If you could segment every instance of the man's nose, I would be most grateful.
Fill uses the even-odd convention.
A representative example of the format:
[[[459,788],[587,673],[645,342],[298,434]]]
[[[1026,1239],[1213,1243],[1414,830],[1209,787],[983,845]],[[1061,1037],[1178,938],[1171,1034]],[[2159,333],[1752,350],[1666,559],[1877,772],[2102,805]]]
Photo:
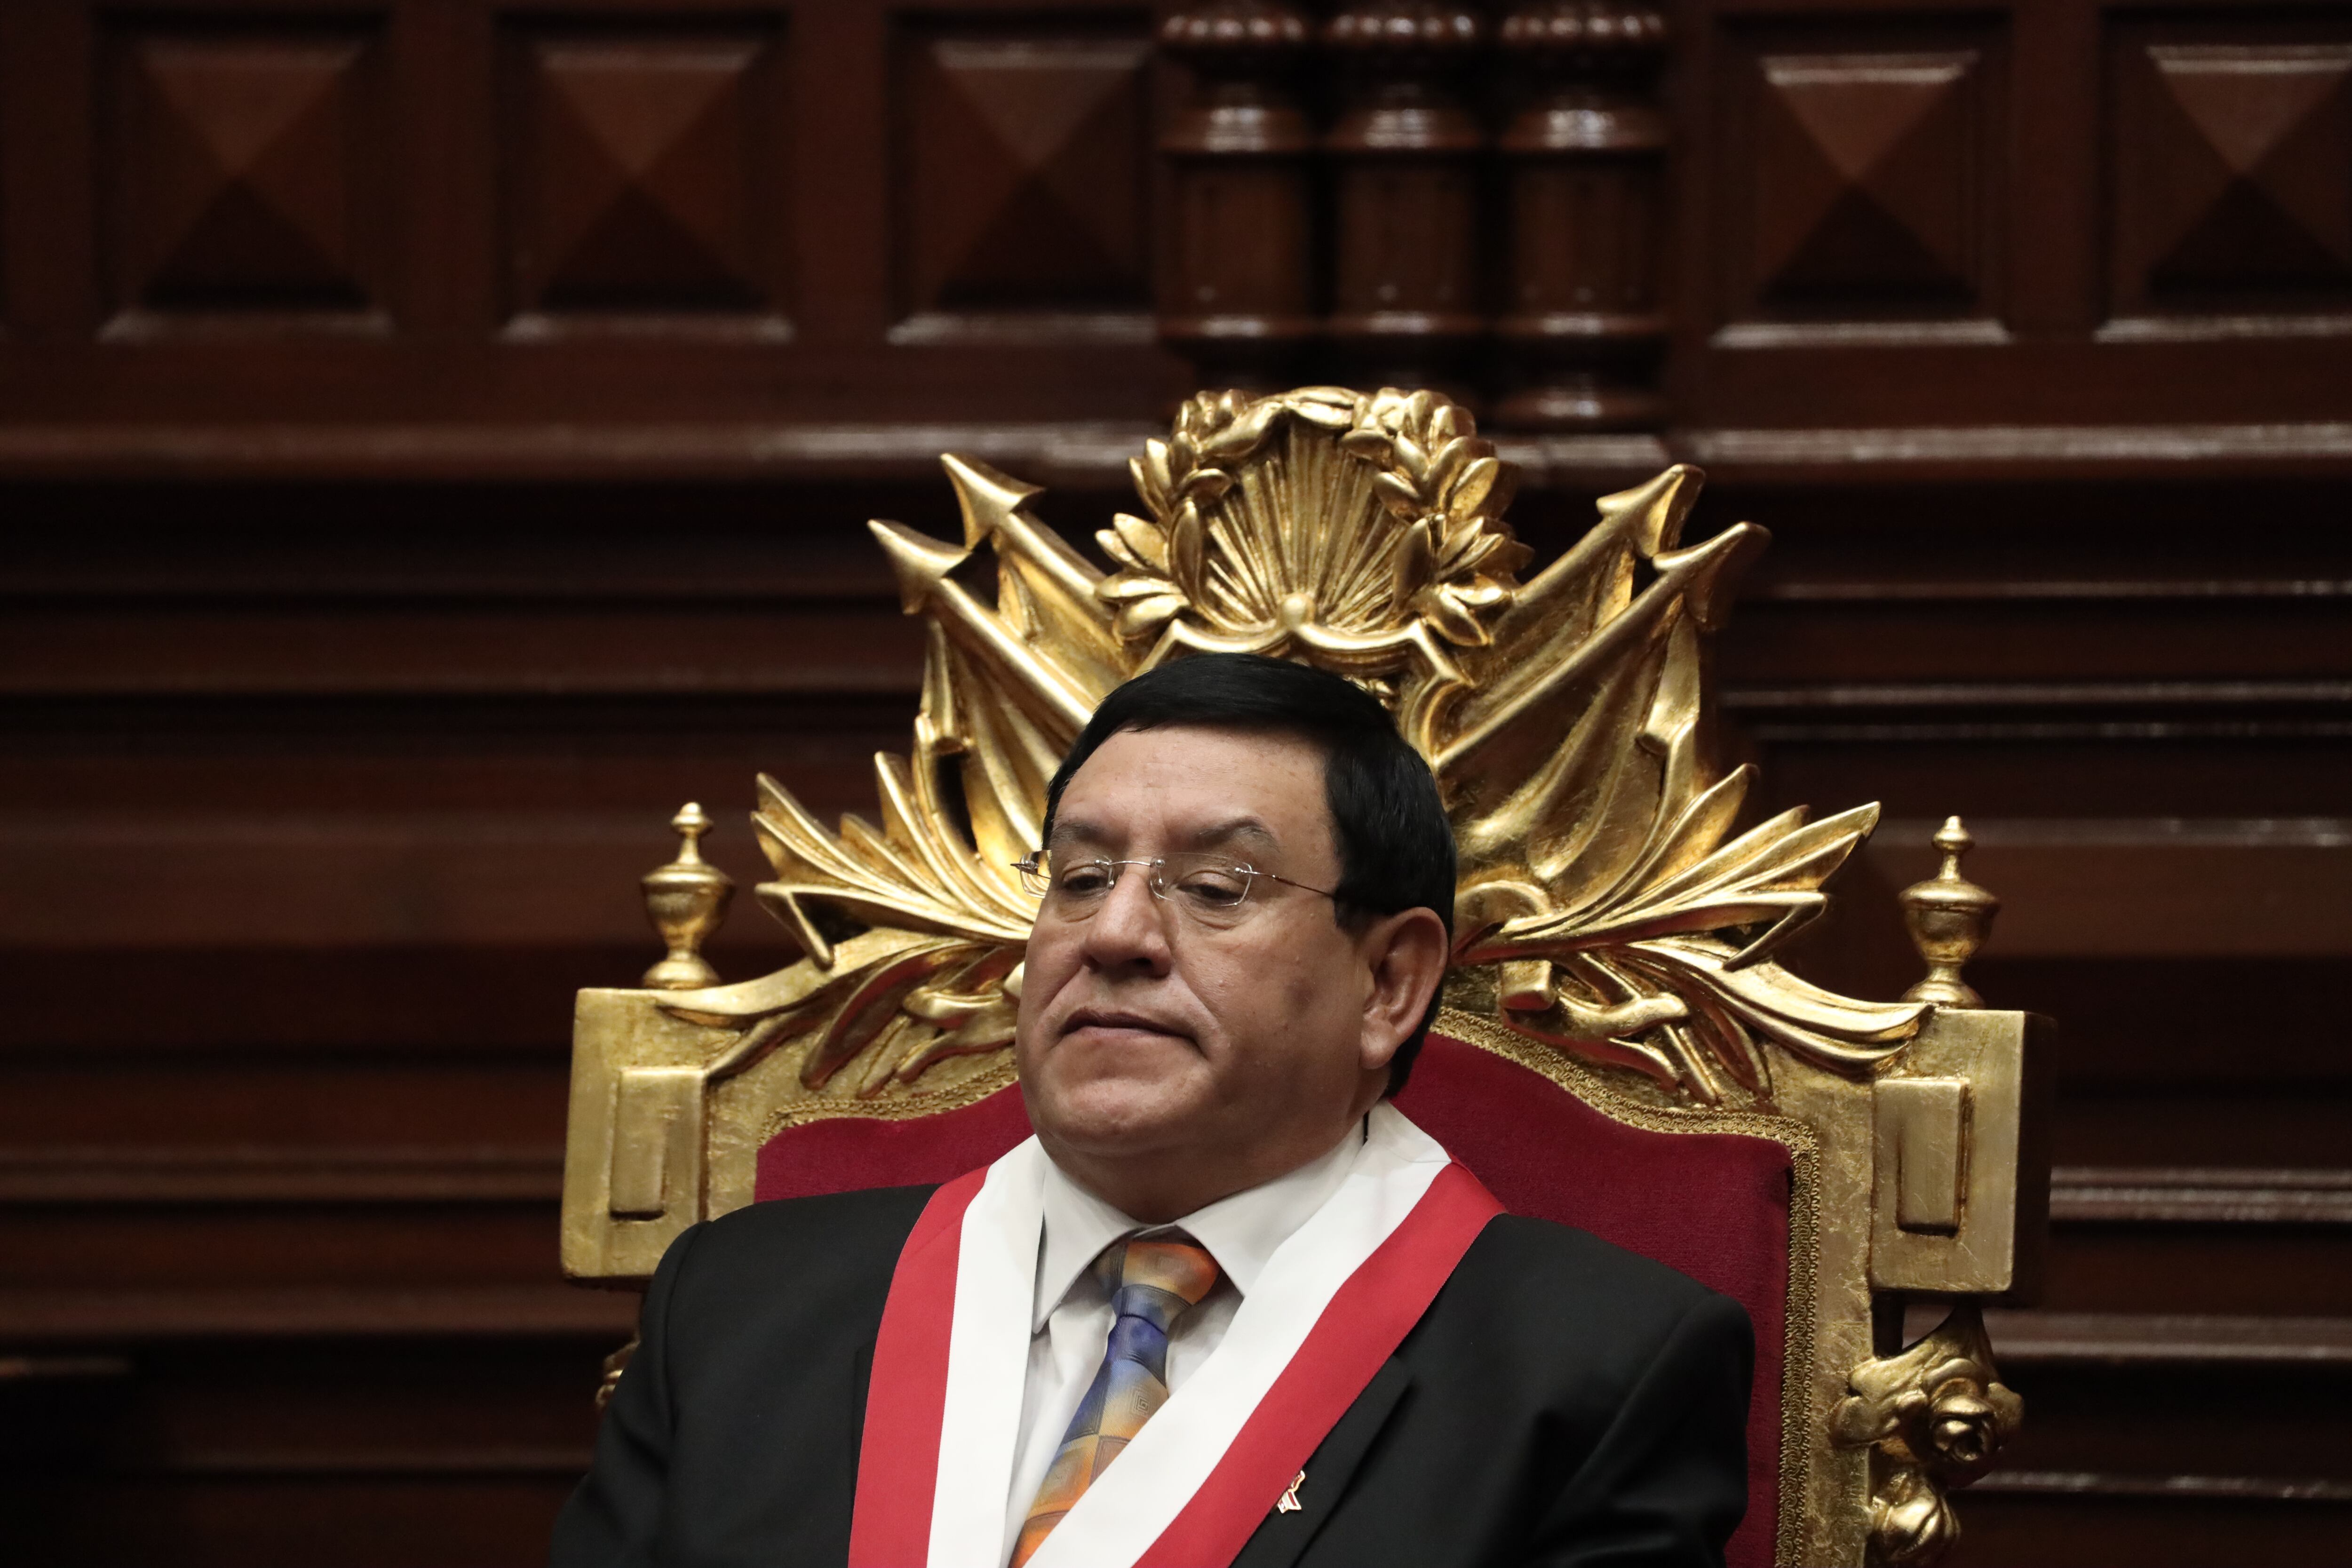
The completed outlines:
[[[1127,866],[1086,926],[1086,945],[1088,957],[1101,967],[1143,967],[1152,973],[1164,973],[1171,959],[1163,903],[1150,891],[1149,868]]]

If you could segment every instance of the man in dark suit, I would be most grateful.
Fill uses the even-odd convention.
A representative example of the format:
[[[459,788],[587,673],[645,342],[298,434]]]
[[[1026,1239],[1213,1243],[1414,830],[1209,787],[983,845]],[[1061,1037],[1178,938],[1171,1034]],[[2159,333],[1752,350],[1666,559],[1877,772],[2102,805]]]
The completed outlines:
[[[857,1568],[1126,1568],[1126,1564],[1697,1564],[1716,1563],[1742,1512],[1750,1330],[1739,1307],[1667,1269],[1563,1226],[1511,1216],[1391,1105],[1432,1018],[1449,950],[1455,858],[1433,781],[1376,701],[1341,679],[1276,660],[1206,655],[1161,667],[1112,693],[1077,740],[1049,790],[1045,847],[1021,868],[1041,902],[1023,974],[1016,1058],[1035,1140],[956,1184],[761,1205],[688,1231],[668,1252],[647,1296],[640,1347],[609,1409],[593,1468],[557,1526],[557,1565],[856,1563]]]

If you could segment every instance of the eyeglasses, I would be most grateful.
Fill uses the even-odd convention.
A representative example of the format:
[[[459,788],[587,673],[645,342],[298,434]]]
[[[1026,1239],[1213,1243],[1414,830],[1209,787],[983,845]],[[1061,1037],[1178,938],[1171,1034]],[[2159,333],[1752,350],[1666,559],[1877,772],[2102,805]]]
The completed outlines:
[[[1041,849],[1014,863],[1025,889],[1044,900],[1044,913],[1068,922],[1090,919],[1118,883],[1123,867],[1144,867],[1147,885],[1156,900],[1171,905],[1196,922],[1215,927],[1230,927],[1246,916],[1255,883],[1261,879],[1336,900],[1336,892],[1307,886],[1215,852],[1195,852],[1147,859],[1091,858],[1059,860]]]

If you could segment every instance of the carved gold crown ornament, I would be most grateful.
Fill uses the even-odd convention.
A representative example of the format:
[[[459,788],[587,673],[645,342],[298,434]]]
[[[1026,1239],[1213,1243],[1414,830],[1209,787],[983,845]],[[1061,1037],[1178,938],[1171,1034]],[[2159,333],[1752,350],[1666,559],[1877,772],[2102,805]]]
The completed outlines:
[[[1957,871],[1968,837],[1956,818],[1937,837],[1946,869],[1903,895],[1930,978],[1896,1003],[1862,1002],[1808,984],[1779,963],[1784,943],[1827,908],[1823,885],[1876,824],[1875,805],[1811,820],[1801,808],[1739,826],[1754,770],[1714,765],[1706,645],[1767,534],[1745,522],[1684,544],[1702,476],[1682,466],[1598,502],[1598,521],[1569,551],[1538,568],[1504,519],[1513,476],[1464,411],[1435,394],[1310,387],[1268,397],[1202,394],[1131,464],[1140,506],[1095,536],[1108,565],[1089,560],[1026,510],[1036,489],[963,458],[942,458],[962,510],[961,542],[871,523],[928,645],[911,755],[877,757],[879,814],[826,826],[765,775],[752,825],[774,875],[755,890],[803,953],[774,973],[719,985],[698,952],[730,890],[696,848],[709,819],[687,807],[677,858],[646,879],[648,910],[669,951],[636,990],[580,994],[565,1199],[565,1268],[584,1281],[640,1282],[684,1226],[751,1200],[761,1150],[785,1127],[838,1116],[909,1119],[969,1105],[1010,1084],[1024,948],[1036,906],[1014,865],[1040,845],[1047,781],[1103,696],[1137,673],[1200,651],[1253,652],[1338,671],[1381,699],[1436,776],[1460,849],[1445,1030],[1529,1067],[1611,1116],[1660,1131],[1732,1131],[1777,1139],[1793,1152],[1779,1562],[1927,1562],[1954,1533],[1943,1490],[1975,1476],[1973,1419],[1989,1452],[2016,1422],[1969,1298],[2011,1292],[2028,1279],[2041,1224],[2036,1096],[2046,1091],[2040,1020],[1982,1009],[1959,973],[1998,903]],[[1872,1310],[1911,1292],[1959,1300],[1931,1350],[1873,1343]]]
[[[1599,502],[1600,522],[1570,552],[1522,581],[1530,555],[1503,520],[1512,476],[1463,411],[1436,394],[1308,388],[1274,396],[1199,395],[1131,467],[1144,511],[1120,515],[1096,538],[1116,569],[1100,571],[1024,510],[1034,489],[969,460],[945,458],[966,523],[961,546],[877,521],[908,611],[926,617],[929,647],[913,757],[879,759],[880,824],[848,816],[831,833],[768,777],[755,825],[776,877],[757,890],[807,952],[806,984],[674,1005],[754,1024],[765,1045],[797,1042],[803,1085],[867,1098],[909,1088],[952,1058],[1003,1050],[1010,1042],[1033,900],[1010,868],[1038,843],[1045,783],[1099,699],[1130,676],[1195,650],[1296,658],[1346,675],[1381,697],[1437,774],[1460,844],[1454,1001],[1470,1001],[1523,1036],[1644,1074],[1665,1097],[1693,1103],[1771,1103],[1771,1047],[1837,1072],[1864,1076],[1917,1030],[1925,1004],[1858,1002],[1806,984],[1771,956],[1826,907],[1822,886],[1875,823],[1875,806],[1810,822],[1801,808],[1733,833],[1754,769],[1716,773],[1707,752],[1704,646],[1765,533],[1744,523],[1686,548],[1678,540],[1701,478],[1682,466]],[[957,579],[985,546],[996,571],[992,608]]]

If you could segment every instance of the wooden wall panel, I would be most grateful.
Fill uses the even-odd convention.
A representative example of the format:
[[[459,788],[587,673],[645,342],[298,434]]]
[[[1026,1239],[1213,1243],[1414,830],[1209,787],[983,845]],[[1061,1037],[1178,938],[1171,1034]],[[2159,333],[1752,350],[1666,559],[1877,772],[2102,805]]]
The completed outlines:
[[[1725,118],[1723,166],[1717,188],[1734,241],[1727,248],[1724,315],[1735,333],[1779,318],[1817,321],[1828,329],[1876,320],[1971,323],[1998,331],[2002,279],[1999,265],[2004,216],[1999,150],[2006,82],[2003,38],[1999,29],[1929,17],[1902,26],[1826,32],[1818,26],[1743,29],[1739,35],[1739,107]]]
[[[1765,0],[1430,14],[1413,50],[1367,48],[1378,8],[1316,23],[1277,6],[1224,41],[1217,4],[1154,16],[1128,0],[796,8],[766,1],[324,0],[292,9],[184,0],[126,10],[27,0],[0,24],[1,471],[100,476],[128,461],[203,475],[800,475],[923,472],[935,425],[1117,483],[1125,437],[1160,418],[1198,367],[1245,379],[1439,374],[1528,434],[1534,479],[1589,488],[1681,455],[1756,479],[1992,470],[2144,476],[2188,459],[2258,472],[2340,471],[2352,457],[2352,395],[2335,368],[2352,269],[2346,79],[2352,21],[2339,5],[1958,7],[1904,0],[1832,7]]]
[[[656,954],[635,881],[673,851],[667,814],[696,795],[719,818],[711,854],[747,887],[760,875],[746,819],[759,770],[790,775],[821,810],[870,809],[872,752],[902,744],[920,659],[861,520],[890,511],[935,531],[956,525],[947,491],[497,489],[210,490],[134,485],[13,493],[45,526],[11,553],[0,589],[22,636],[1,655],[0,866],[11,887],[5,984],[41,999],[0,1022],[0,1423],[24,1450],[0,1497],[33,1563],[515,1563],[532,1560],[591,1441],[596,1363],[629,1331],[632,1300],[563,1286],[553,1256],[572,993],[637,975]],[[785,944],[747,898],[711,957],[734,977],[774,967]]]
[[[2284,462],[2316,457],[2346,409],[2335,397],[2344,204],[2335,79],[2347,18],[2333,5],[2112,7],[2072,0],[1969,12],[1898,0],[1851,8],[1724,1],[1687,9],[1675,52],[1682,88],[1680,300],[1669,378],[1672,420],[1703,460],[1853,473],[1880,462],[1980,475],[2000,467],[2102,466],[2136,448],[2129,427],[2171,426],[2137,452],[2150,458],[2229,427]]]
[[[636,474],[923,474],[938,442],[903,434],[907,421],[956,426],[979,446],[1064,447],[1106,421],[1139,426],[1183,390],[1179,363],[1150,342],[1148,16],[1131,4],[1069,0],[1047,13],[965,3],[904,15],[873,5],[811,11],[755,0],[538,3],[326,0],[295,9],[184,0],[120,11],[70,0],[29,0],[0,23],[0,232],[8,352],[0,352],[0,468],[104,477],[124,460],[200,473],[568,475],[583,462]],[[965,343],[952,325],[975,314],[1013,321]]]
[[[899,39],[895,98],[901,110],[895,187],[903,320],[892,331],[897,341],[1059,331],[1139,339],[1149,334],[1150,46],[1142,17],[1069,16],[975,28],[971,22],[911,24]]]
[[[2293,331],[2298,318],[2317,326],[2352,304],[2352,35],[2338,17],[2320,26],[2282,27],[2276,18],[2177,20],[2142,16],[2117,24],[2111,34],[2114,321],[2107,331],[2196,331],[2202,317],[2209,331]]]
[[[786,68],[776,29],[687,30],[615,16],[592,28],[526,20],[506,29],[506,121],[500,132],[511,299],[524,329],[552,330],[586,315],[725,312],[750,316],[746,325],[783,331],[792,218]]]
[[[113,20],[105,25],[103,98],[108,222],[105,261],[117,315],[106,331],[115,335],[212,317],[221,331],[308,315],[320,326],[362,327],[384,306],[384,258],[392,202],[382,28],[362,22],[196,16]]]

